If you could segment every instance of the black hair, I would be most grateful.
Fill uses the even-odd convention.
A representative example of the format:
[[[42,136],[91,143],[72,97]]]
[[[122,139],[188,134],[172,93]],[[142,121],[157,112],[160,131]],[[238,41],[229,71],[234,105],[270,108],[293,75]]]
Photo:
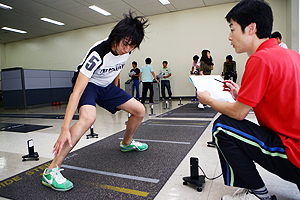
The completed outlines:
[[[146,58],[145,61],[146,64],[151,64],[151,60],[152,62],[151,58]]]
[[[168,64],[168,62],[166,61],[161,62],[164,63]]]
[[[281,40],[282,39],[282,35],[277,31],[273,33],[272,32],[271,38],[277,38],[277,37]]]
[[[116,26],[115,25],[109,36],[107,42],[111,45],[115,44],[119,44],[120,40],[124,38],[128,37],[128,41],[130,41],[130,45],[135,45],[135,47],[139,48],[140,44],[144,38],[145,34],[144,29],[148,27],[148,20],[142,16],[133,16],[134,12],[129,11],[129,14],[124,14],[124,19],[118,22]]]
[[[134,61],[131,63],[137,65],[137,63],[138,62]]]
[[[199,58],[199,56],[198,55],[194,55],[193,58],[193,60],[198,60]]]
[[[207,52],[211,53],[210,52],[209,50],[204,50],[203,49],[202,54],[200,61],[202,61],[208,65],[214,65],[214,63],[212,61],[212,56],[209,57],[211,58],[208,58],[207,53]]]
[[[271,34],[273,23],[273,17],[272,10],[268,3],[265,2],[261,0],[242,0],[242,1],[232,8],[226,16],[226,20],[230,23],[231,19],[232,20],[238,23],[241,27],[243,32],[244,32],[246,27],[250,24],[252,23],[256,23],[257,30],[256,34],[258,38],[262,39],[263,38],[268,38],[272,35]]]
[[[227,55],[226,58],[227,59],[231,62],[232,62],[233,58],[231,55]]]

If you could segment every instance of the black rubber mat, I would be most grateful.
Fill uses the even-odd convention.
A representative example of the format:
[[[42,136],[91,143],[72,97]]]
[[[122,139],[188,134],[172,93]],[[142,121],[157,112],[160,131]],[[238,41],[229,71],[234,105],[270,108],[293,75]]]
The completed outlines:
[[[46,187],[41,184],[41,175],[43,171],[50,163],[50,161],[39,166],[16,175],[0,182],[0,196],[12,199],[153,199],[157,194],[192,147],[201,135],[210,122],[209,121],[175,120],[157,120],[151,119],[141,124],[134,136],[134,139],[146,142],[149,146],[148,150],[141,152],[128,152],[124,153],[120,151],[119,144],[124,134],[124,130],[113,135],[69,154],[66,158],[62,166],[65,170],[61,173],[67,178],[73,182],[74,188],[67,192],[58,192]],[[189,175],[189,168],[186,168],[186,175]]]
[[[51,119],[64,119],[64,115],[56,114],[0,114],[0,117],[11,118],[34,118]],[[74,115],[73,118],[73,120],[77,120],[79,119],[79,115]]]
[[[189,103],[177,108],[172,110],[168,112],[162,114],[156,117],[165,118],[163,117],[168,118],[213,118],[217,113],[218,112],[209,107],[205,107],[204,109],[199,109],[198,107],[198,103]]]
[[[17,132],[22,133],[26,133],[43,129],[48,128],[53,126],[36,125],[30,124],[22,124],[6,123],[0,123],[0,130],[2,131]]]

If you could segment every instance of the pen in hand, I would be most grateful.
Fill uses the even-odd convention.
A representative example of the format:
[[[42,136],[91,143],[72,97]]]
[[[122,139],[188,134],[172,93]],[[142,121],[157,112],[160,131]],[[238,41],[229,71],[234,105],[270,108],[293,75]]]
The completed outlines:
[[[214,80],[215,80],[224,84],[225,84],[225,82],[217,79],[215,77]]]

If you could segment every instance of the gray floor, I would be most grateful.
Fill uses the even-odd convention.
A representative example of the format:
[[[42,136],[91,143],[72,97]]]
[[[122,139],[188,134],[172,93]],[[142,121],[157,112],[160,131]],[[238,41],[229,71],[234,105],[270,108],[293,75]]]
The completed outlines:
[[[18,123],[44,125],[50,125],[54,127],[28,133],[19,133],[0,131],[0,185],[2,188],[1,181],[48,161],[53,159],[52,150],[53,145],[58,137],[60,132],[60,128],[62,124],[62,120],[58,119],[6,118],[0,118],[0,123]],[[222,178],[212,181],[207,180],[202,192],[198,192],[190,185],[186,186],[182,184],[182,177],[189,175],[189,157],[198,157],[201,166],[209,177],[218,176],[221,172],[217,153],[216,149],[206,147],[206,142],[211,140],[211,133],[212,123],[211,123],[192,149],[181,163],[154,200],[193,199],[206,199],[210,200],[219,199],[226,194],[231,194],[235,192],[236,188],[224,186]],[[102,139],[117,132],[125,129],[125,121],[127,121],[127,113],[122,111],[112,115],[98,106],[97,109],[97,119],[94,126],[94,131],[99,134],[99,139],[86,139],[84,136],[77,145],[74,150],[84,147],[94,142]],[[287,182],[257,166],[265,182],[267,187],[271,193],[276,195],[278,199],[294,199],[292,200],[300,199],[300,194],[295,184]],[[67,105],[53,106],[23,110],[4,110],[0,108],[1,114],[12,114],[16,113],[29,114],[64,114]],[[35,151],[39,153],[40,157],[39,161],[22,162],[21,157],[27,153],[27,139],[33,139]],[[154,104],[154,113],[158,115],[168,111],[165,107],[165,103]],[[159,119],[154,116],[149,116],[150,108],[146,103],[146,115],[144,119],[154,118]],[[256,122],[255,114],[249,114],[246,119]],[[173,108],[178,108],[178,101],[173,101],[170,106]],[[183,103],[190,103],[190,101],[183,101]],[[194,120],[207,120],[207,118]]]

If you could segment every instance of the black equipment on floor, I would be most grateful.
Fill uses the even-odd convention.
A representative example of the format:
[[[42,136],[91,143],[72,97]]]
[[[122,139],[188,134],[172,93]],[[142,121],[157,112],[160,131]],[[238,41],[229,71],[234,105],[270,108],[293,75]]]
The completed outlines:
[[[39,154],[36,152],[34,152],[34,146],[33,139],[31,139],[27,141],[28,149],[28,153],[30,154],[22,156],[23,160],[22,158],[22,161],[33,160],[34,160],[38,161],[39,159]]]
[[[203,175],[199,175],[198,166],[198,158],[192,157],[190,159],[190,176],[188,177],[183,177],[183,185],[188,185],[188,183],[192,183],[191,184],[196,186],[196,190],[199,192],[201,192],[203,188],[203,184],[205,183],[205,176]]]
[[[85,139],[89,139],[90,137],[92,138],[96,137],[94,138],[98,138],[98,134],[94,133],[93,128],[93,124],[90,128],[90,134],[86,135],[87,138]]]
[[[150,105],[151,113],[150,112],[149,116],[152,116],[157,115],[153,113],[154,106],[153,105],[153,104]]]
[[[180,102],[178,105],[183,105],[181,102],[182,98],[181,100],[181,97],[179,98]]]
[[[169,108],[168,107],[168,101],[166,99],[165,104],[166,102],[166,107],[163,109],[171,109]]]

